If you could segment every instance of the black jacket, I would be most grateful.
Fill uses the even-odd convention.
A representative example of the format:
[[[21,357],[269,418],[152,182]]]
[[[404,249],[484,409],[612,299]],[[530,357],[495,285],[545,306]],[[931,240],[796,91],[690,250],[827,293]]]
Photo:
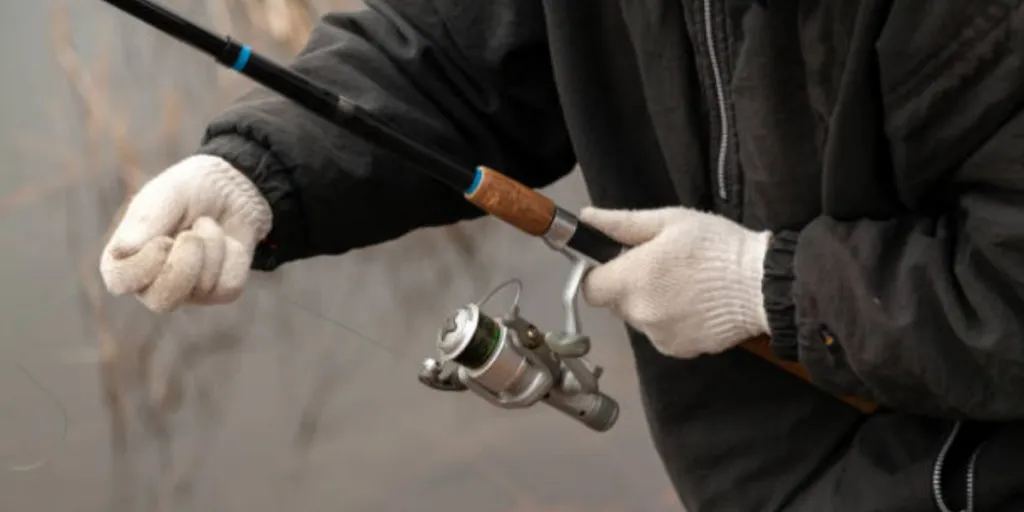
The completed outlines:
[[[660,356],[643,337],[631,333],[643,396],[656,446],[685,505],[692,511],[937,511],[932,480],[944,442],[939,487],[951,507],[964,501],[968,460],[973,455],[974,511],[1024,510],[1024,114],[1024,12],[1019,1],[973,0],[711,1],[370,0],[367,11],[326,16],[293,67],[351,98],[404,132],[470,166],[489,164],[536,188],[554,182],[580,163],[595,205],[640,208],[679,204],[715,210],[748,226],[775,231],[764,284],[776,352],[803,362],[824,391],[861,394],[886,406],[867,417],[741,350],[685,362]],[[418,227],[444,224],[481,215],[457,193],[424,177],[408,163],[266,91],[256,89],[212,122],[200,151],[221,155],[249,174],[273,204],[276,225],[253,265],[268,270],[289,261],[385,242]]]

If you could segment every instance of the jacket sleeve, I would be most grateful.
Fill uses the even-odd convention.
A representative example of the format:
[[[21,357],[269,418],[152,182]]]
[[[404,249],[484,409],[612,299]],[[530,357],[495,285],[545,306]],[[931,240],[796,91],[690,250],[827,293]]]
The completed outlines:
[[[885,217],[853,219],[821,216],[800,230],[775,233],[766,260],[765,295],[774,337],[804,364],[818,385],[839,394],[856,393],[898,410],[925,415],[986,420],[1024,419],[1024,113],[1024,65],[1021,59],[1021,30],[1008,11],[992,7],[999,2],[980,2],[989,18],[962,16],[965,21],[930,19],[894,10],[878,44],[887,150],[893,171],[894,186],[907,209]],[[908,61],[938,54],[933,64],[942,74],[929,74]],[[939,37],[922,33],[928,26],[963,32]],[[916,83],[897,80],[902,68]],[[973,3],[952,3],[948,6],[974,10]],[[901,87],[900,97],[889,93],[897,81]]]
[[[545,186],[570,172],[575,160],[563,122],[551,72],[544,18],[539,0],[505,0],[463,3],[457,0],[368,0],[362,12],[327,14],[315,28],[307,44],[289,67],[349,98],[388,125],[463,164],[469,173],[476,165],[490,165],[533,187]],[[390,240],[419,227],[442,225],[483,215],[458,193],[422,174],[408,161],[327,122],[290,101],[258,87],[243,96],[210,123],[198,152],[221,156],[249,175],[268,199],[274,212],[274,229],[258,249],[252,266],[269,271],[290,260],[333,254]]]

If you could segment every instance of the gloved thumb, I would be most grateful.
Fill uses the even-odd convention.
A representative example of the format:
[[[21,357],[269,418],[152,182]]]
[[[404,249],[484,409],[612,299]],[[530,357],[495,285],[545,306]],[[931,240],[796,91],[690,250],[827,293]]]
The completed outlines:
[[[580,220],[603,232],[610,237],[621,243],[628,245],[639,245],[652,239],[656,236],[667,226],[680,220],[682,213],[679,208],[670,207],[642,210],[616,210],[591,207],[584,207],[580,213]]]
[[[103,281],[109,292],[115,295],[120,295],[139,291],[149,285],[158,274],[171,250],[174,240],[167,236],[159,236],[144,245],[135,253],[120,259],[114,259],[110,251],[104,251],[101,256],[100,270]]]

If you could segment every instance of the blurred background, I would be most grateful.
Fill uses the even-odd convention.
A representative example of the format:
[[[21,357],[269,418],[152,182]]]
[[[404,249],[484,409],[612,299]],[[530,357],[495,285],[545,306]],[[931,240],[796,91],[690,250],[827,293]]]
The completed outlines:
[[[5,512],[72,511],[296,511],[653,512],[680,509],[651,445],[639,402],[631,357],[621,323],[601,311],[583,310],[583,327],[595,341],[592,359],[607,368],[602,387],[622,404],[621,421],[610,433],[597,434],[542,406],[523,411],[501,411],[468,394],[444,394],[424,388],[415,378],[422,357],[432,354],[436,331],[445,316],[512,276],[524,280],[523,313],[541,327],[554,329],[563,324],[559,298],[568,263],[510,227],[489,219],[415,232],[401,240],[338,257],[309,260],[254,277],[243,299],[231,306],[183,310],[163,318],[151,314],[130,298],[111,298],[101,288],[96,267],[104,236],[126,197],[148,177],[194,150],[207,119],[251,84],[199,54],[94,0],[0,1],[0,144],[4,165],[0,178],[0,283],[0,321],[5,328],[0,347],[0,509]],[[324,11],[359,9],[357,2],[332,0],[164,0],[165,4],[210,27],[246,40],[260,51],[284,61],[301,47],[311,26]],[[588,202],[576,173],[546,191],[572,210]]]

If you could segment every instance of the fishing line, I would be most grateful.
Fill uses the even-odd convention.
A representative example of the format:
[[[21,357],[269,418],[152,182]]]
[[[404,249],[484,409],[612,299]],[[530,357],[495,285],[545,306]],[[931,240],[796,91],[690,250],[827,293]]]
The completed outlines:
[[[364,334],[343,322],[332,317],[321,311],[315,310],[295,299],[290,297],[280,290],[274,288],[270,285],[265,283],[259,282],[257,286],[261,286],[273,296],[288,305],[320,320],[328,323],[344,330],[370,345],[389,354],[394,357],[399,357],[397,351],[390,345],[382,341]]]
[[[18,369],[29,382],[34,387],[46,397],[58,411],[62,419],[62,432],[59,440],[50,447],[55,453],[67,443],[70,426],[70,421],[69,414],[66,408],[57,396],[47,387],[35,378],[33,374],[18,361],[12,360],[7,362]],[[7,465],[6,470],[13,472],[28,472],[39,468],[48,463],[51,457],[44,456],[32,463],[23,465]],[[0,461],[12,456],[15,450],[13,450],[0,456]]]

